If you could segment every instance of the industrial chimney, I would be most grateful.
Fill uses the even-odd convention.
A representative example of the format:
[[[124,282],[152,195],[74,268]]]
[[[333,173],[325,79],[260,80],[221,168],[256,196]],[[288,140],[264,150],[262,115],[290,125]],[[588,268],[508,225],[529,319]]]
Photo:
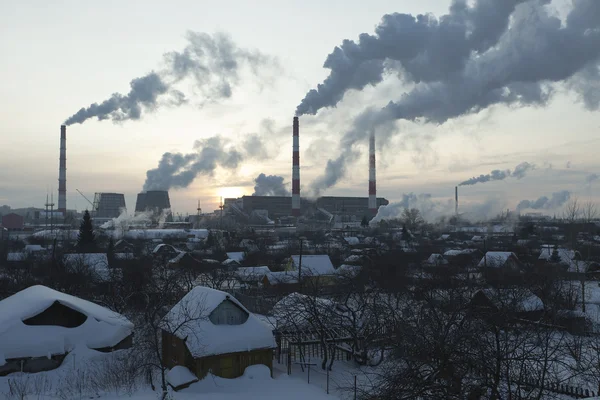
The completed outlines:
[[[455,186],[455,215],[458,216],[458,186]]]
[[[60,147],[59,170],[59,176],[58,199],[58,211],[63,213],[64,216],[66,216],[66,156],[66,125],[61,125]]]
[[[299,151],[299,121],[298,117],[293,117],[293,158],[292,181],[292,216],[296,217],[300,216],[300,174]]]
[[[372,131],[369,138],[369,188],[368,207],[370,212],[373,216],[377,214],[376,184],[376,167],[375,144],[375,136],[374,131]]]

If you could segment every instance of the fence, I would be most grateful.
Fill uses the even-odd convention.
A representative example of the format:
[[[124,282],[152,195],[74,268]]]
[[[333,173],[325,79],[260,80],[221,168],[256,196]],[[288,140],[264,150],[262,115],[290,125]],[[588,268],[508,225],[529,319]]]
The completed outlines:
[[[578,399],[582,399],[586,398],[595,397],[595,393],[588,389],[584,389],[580,387],[572,386],[564,384],[555,383],[549,382],[551,383],[544,382],[540,386],[540,382],[532,378],[526,378],[523,382],[519,382],[519,384],[536,388],[541,388],[550,391],[554,393],[567,395],[574,398]]]

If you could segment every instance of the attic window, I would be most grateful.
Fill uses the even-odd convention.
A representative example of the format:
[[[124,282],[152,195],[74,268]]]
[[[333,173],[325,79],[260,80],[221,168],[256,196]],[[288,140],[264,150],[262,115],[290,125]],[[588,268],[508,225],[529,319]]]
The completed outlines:
[[[59,326],[67,328],[74,328],[82,325],[87,319],[86,315],[60,303],[59,301],[55,301],[50,307],[36,315],[23,321],[24,324],[32,326]]]
[[[249,316],[247,312],[241,308],[236,304],[230,300],[225,300],[216,308],[210,314],[209,318],[212,323],[216,325],[240,325],[246,322]]]

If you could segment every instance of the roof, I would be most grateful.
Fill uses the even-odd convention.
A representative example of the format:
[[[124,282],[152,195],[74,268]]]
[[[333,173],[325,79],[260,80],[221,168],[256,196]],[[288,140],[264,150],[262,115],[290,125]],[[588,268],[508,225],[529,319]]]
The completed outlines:
[[[199,380],[187,367],[177,365],[170,369],[166,376],[167,382],[174,388],[178,388],[185,385],[198,381]]]
[[[0,359],[5,359],[27,357],[38,357],[64,353],[81,344],[85,345],[90,348],[98,348],[114,346],[131,334],[133,330],[133,324],[121,315],[91,302],[66,294],[54,290],[44,286],[36,285],[23,290],[5,299],[0,302]],[[63,305],[80,312],[88,316],[87,320],[80,326],[73,328],[67,328],[59,326],[40,326],[26,325],[22,321],[40,314],[57,301]]]
[[[502,252],[488,251],[481,260],[478,265],[479,268],[486,267],[494,267],[496,268],[503,267],[509,259],[513,259],[518,261],[518,258],[515,253],[511,252]]]
[[[344,237],[344,240],[350,245],[356,245],[360,244],[360,240],[356,237]]]
[[[462,255],[471,255],[477,252],[477,250],[475,249],[450,249],[452,250],[448,250],[442,254],[446,257],[450,257]]]
[[[270,284],[285,284],[298,283],[298,276],[297,272],[291,271],[277,271],[275,272],[270,272],[265,275]]]
[[[97,274],[99,279],[104,280],[110,279],[110,274],[107,255],[106,253],[71,253],[63,255],[63,260],[67,265],[72,267],[81,264],[93,270]]]
[[[240,264],[237,260],[233,259],[225,259],[221,264],[225,266],[239,266]]]
[[[224,292],[202,286],[197,286],[188,293],[167,313],[162,322],[163,329],[170,331],[175,330],[174,335],[185,341],[187,347],[194,358],[199,358],[214,355],[248,351],[256,349],[269,349],[275,347],[275,341],[271,330],[253,314],[248,311],[239,301],[232,296]],[[215,325],[210,321],[209,316],[218,306],[226,300],[230,301],[247,313],[249,317],[245,322],[239,325]],[[173,327],[180,327],[174,330]]]
[[[474,294],[481,292],[499,309],[511,308],[518,312],[528,312],[544,310],[544,304],[540,298],[527,289],[481,289]]]
[[[353,278],[359,275],[362,270],[363,267],[359,265],[356,265],[342,264],[336,271],[337,274],[343,277],[349,278]]]
[[[238,278],[242,280],[247,281],[259,280],[267,274],[271,273],[270,269],[266,266],[260,266],[256,267],[241,267],[236,270],[235,273]]]
[[[319,276],[322,275],[331,275],[335,274],[335,269],[328,255],[302,255],[302,271],[303,275],[305,272],[309,275]],[[300,263],[300,255],[293,255],[291,256],[293,268],[297,271]]]
[[[438,265],[444,265],[448,264],[448,262],[444,257],[443,255],[436,253],[434,253],[430,255],[426,262],[429,265],[437,266]]]
[[[228,258],[236,261],[239,263],[240,263],[243,261],[244,257],[244,252],[227,252],[226,254]]]

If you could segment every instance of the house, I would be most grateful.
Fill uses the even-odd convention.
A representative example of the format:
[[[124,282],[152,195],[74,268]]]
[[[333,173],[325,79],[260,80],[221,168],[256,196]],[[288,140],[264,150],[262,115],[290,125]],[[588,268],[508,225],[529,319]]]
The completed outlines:
[[[475,292],[471,299],[470,304],[472,310],[481,316],[496,318],[500,320],[510,318],[523,318],[533,320],[541,318],[544,312],[544,304],[540,298],[527,289],[521,288],[513,288],[509,289],[482,289]]]
[[[229,258],[225,260],[220,264],[225,268],[235,270],[241,266],[239,262],[238,261],[234,259]]]
[[[77,346],[83,346],[101,352],[108,352],[130,347],[132,343],[133,324],[121,315],[91,302],[38,285],[30,287],[0,301],[0,376],[19,371],[34,372],[49,370],[59,367],[67,354]]]
[[[46,249],[39,245],[26,245],[23,251],[17,252],[11,252],[7,253],[7,261],[13,263],[17,263],[34,259],[37,260],[48,260],[51,258],[51,254],[48,249]]]
[[[271,273],[270,269],[266,266],[260,266],[256,267],[242,267],[238,268],[235,272],[236,277],[242,284],[250,286],[259,286],[263,282],[263,278],[267,275]]]
[[[95,280],[102,282],[106,282],[111,279],[110,268],[108,261],[107,254],[105,253],[71,253],[63,255],[63,261],[68,270],[72,272],[91,272]]]
[[[443,255],[436,253],[434,253],[430,255],[430,256],[425,262],[425,266],[437,266],[448,265],[448,261],[445,259]]]
[[[514,270],[518,269],[520,264],[518,258],[515,253],[511,252],[504,252],[488,251],[483,257],[479,263],[477,268],[495,268],[510,269]]]
[[[5,215],[1,219],[1,223],[2,227],[8,230],[22,230],[24,226],[24,217],[15,213],[10,213]]]
[[[302,275],[308,275],[314,276],[335,275],[335,269],[328,255],[292,255],[290,259],[290,269],[297,271],[300,267],[302,270]]]
[[[201,380],[210,372],[214,375],[225,378],[235,378],[241,376],[248,366],[261,364],[267,366],[272,371],[273,350],[276,346],[272,329],[250,312],[232,296],[224,292],[198,285],[182,298],[167,314],[162,321],[162,356],[168,368],[179,366],[185,367]]]
[[[243,261],[245,256],[244,252],[227,252],[226,254],[228,258],[228,259],[235,260],[239,265]]]

